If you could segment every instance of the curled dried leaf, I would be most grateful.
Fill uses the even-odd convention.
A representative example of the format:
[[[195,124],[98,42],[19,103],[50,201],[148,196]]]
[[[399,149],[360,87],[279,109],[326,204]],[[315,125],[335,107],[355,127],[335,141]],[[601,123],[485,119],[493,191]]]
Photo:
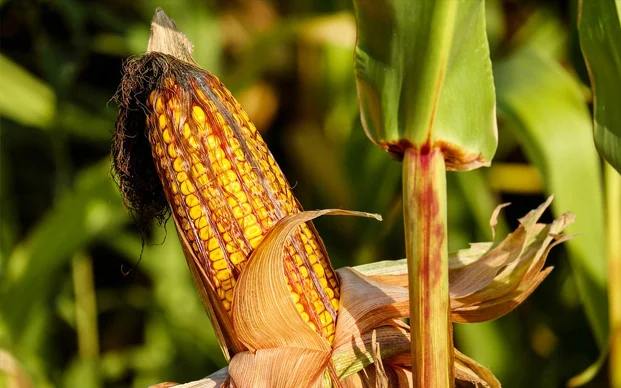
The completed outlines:
[[[409,316],[409,303],[408,290],[402,287],[390,285],[367,277],[348,267],[337,270],[341,284],[341,303],[337,323],[334,347],[338,347],[365,333],[371,331],[388,320]]]
[[[259,349],[255,353],[247,352],[239,353],[233,358],[229,367],[232,383],[238,388],[272,387],[277,388],[300,387],[315,387],[320,388],[322,384],[322,375],[330,358],[329,353],[310,349],[290,348],[277,348],[273,349]]]
[[[331,347],[327,340],[318,334],[301,318],[292,299],[284,277],[283,250],[288,237],[296,227],[303,223],[323,215],[346,215],[368,217],[382,220],[379,216],[368,213],[331,209],[333,210],[308,211],[290,215],[282,219],[269,231],[264,240],[254,251],[247,266],[241,273],[233,295],[232,310],[233,325],[240,339],[250,350],[286,347],[292,347],[330,352]]]

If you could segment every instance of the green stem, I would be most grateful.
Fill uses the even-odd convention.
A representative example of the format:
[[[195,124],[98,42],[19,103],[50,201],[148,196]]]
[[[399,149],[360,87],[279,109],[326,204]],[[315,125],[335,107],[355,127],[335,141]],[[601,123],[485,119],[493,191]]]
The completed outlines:
[[[606,163],[605,169],[607,208],[607,245],[609,269],[609,313],[611,335],[610,336],[610,377],[611,387],[621,387],[621,176],[613,167]]]
[[[81,358],[88,360],[96,360],[99,356],[99,346],[97,322],[97,312],[92,263],[90,258],[82,252],[77,252],[74,256],[72,262],[72,271],[75,297],[76,317],[76,324],[79,354]]]
[[[450,313],[448,279],[447,219],[446,172],[444,157],[441,151],[436,149],[420,152],[413,149],[407,149],[404,156],[403,191],[406,250],[409,277],[410,319],[412,344],[413,372],[414,387],[429,387],[444,388],[453,386],[453,359],[452,328],[450,320]]]

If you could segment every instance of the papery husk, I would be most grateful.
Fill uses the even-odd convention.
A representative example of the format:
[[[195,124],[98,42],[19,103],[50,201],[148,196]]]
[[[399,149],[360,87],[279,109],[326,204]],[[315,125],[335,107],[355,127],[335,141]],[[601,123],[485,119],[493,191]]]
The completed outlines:
[[[243,384],[250,387],[301,386],[322,383],[319,378],[327,367],[336,380],[333,368],[329,363],[332,347],[325,338],[309,327],[298,312],[292,299],[284,276],[283,249],[290,234],[301,224],[323,215],[346,215],[367,217],[381,220],[380,216],[368,213],[332,209],[328,210],[302,212],[284,217],[269,231],[263,241],[252,254],[247,265],[240,274],[234,293],[231,309],[233,327],[240,341],[247,346],[250,351],[237,354],[230,363],[230,373],[236,385]],[[291,385],[293,380],[303,385]],[[281,378],[288,375],[288,379]],[[287,381],[289,385],[282,385]]]
[[[259,349],[255,353],[245,352],[237,354],[232,360],[229,366],[230,375],[234,387],[241,388],[274,388],[307,387],[320,388],[322,384],[322,376],[331,353],[322,351],[298,348],[273,348],[271,349]]]
[[[290,233],[301,224],[323,215],[351,215],[374,218],[381,220],[379,216],[368,213],[331,209],[318,211],[307,211],[287,216],[280,220],[267,234],[264,240],[255,250],[249,259],[249,263],[240,275],[234,293],[231,311],[234,327],[240,340],[251,350],[285,347],[330,351],[331,347],[327,340],[312,330],[299,314],[292,299],[284,277],[283,248]]]
[[[361,334],[370,331],[387,320],[397,318],[402,318],[409,315],[409,304],[408,289],[391,285],[366,277],[349,267],[345,267],[336,271],[341,283],[341,301],[337,320],[334,344],[335,348],[351,341],[352,338],[361,336]]]
[[[520,226],[499,243],[473,243],[470,248],[454,252],[449,254],[449,268],[452,321],[460,323],[471,322],[482,322],[497,318],[511,311],[526,299],[552,270],[552,267],[542,270],[551,248],[575,236],[559,234],[576,219],[572,213],[565,213],[550,224],[536,223],[551,202],[551,196],[546,202],[520,219]],[[406,260],[382,262],[356,267],[359,272],[370,278],[393,286],[406,287],[408,282]],[[490,222],[493,231],[499,211],[506,205],[500,205],[495,211]]]
[[[455,376],[457,380],[470,383],[477,387],[494,388],[500,388],[501,384],[491,372],[485,367],[479,364],[456,349],[455,350]]]
[[[335,368],[336,373],[339,379],[343,379],[353,374],[374,362],[374,357],[378,354],[381,359],[386,359],[401,353],[409,353],[410,349],[410,339],[409,328],[405,329],[391,325],[379,326],[371,332],[367,332],[361,335],[356,336],[352,336],[350,341],[334,348],[332,354],[332,362]],[[379,352],[373,348],[373,337],[374,333],[376,337],[375,342],[380,348]]]

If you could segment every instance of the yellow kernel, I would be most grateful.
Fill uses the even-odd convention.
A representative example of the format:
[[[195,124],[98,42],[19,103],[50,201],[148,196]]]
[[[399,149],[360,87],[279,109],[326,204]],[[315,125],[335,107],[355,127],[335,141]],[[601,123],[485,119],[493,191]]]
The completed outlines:
[[[188,179],[187,173],[185,172],[181,172],[177,174],[177,178],[178,182],[182,183]]]
[[[335,325],[333,323],[329,323],[324,329],[324,333],[327,335],[330,335],[334,333]]]
[[[252,225],[254,226],[251,226],[245,230],[245,236],[250,239],[255,237],[261,234],[262,232],[261,228],[257,225]]]
[[[333,290],[322,285],[323,288],[324,286],[324,290],[329,299],[333,299],[334,297],[334,292]],[[326,284],[327,286],[327,281],[324,279],[323,279]],[[322,283],[321,280],[320,278],[320,283]]]
[[[245,215],[243,222],[244,229],[250,226],[255,225],[257,224],[257,220],[255,215],[254,214],[250,214],[246,216]]]
[[[235,244],[229,243],[230,244],[226,244],[226,249],[228,253],[232,253],[238,250],[237,246]]]
[[[226,291],[222,288],[218,288],[217,291],[218,298],[222,300],[225,299],[225,293]],[[213,280],[217,281],[219,280],[215,279]]]
[[[214,161],[217,161],[222,159],[225,158],[225,154],[223,150],[220,148],[218,148],[213,151],[214,158],[213,156]]]
[[[218,146],[219,146],[219,141],[216,136],[212,135],[208,135],[210,136],[207,136],[207,141],[208,147],[209,149],[213,149]]]
[[[314,270],[318,277],[324,277],[325,275],[324,268],[319,264],[314,264],[313,266],[313,270]]]
[[[229,311],[231,307],[231,302],[230,302],[226,300],[222,300],[222,304],[225,309],[225,310]]]
[[[238,251],[239,252],[232,253],[229,258],[232,264],[236,265],[244,261],[244,257],[242,253]]]
[[[215,113],[217,114],[215,114],[217,122],[221,125],[222,125],[226,122],[225,121],[222,115],[218,112]]]
[[[198,205],[195,206],[190,208],[190,212],[189,213],[191,218],[194,220],[198,219],[202,214],[202,211],[200,206]]]
[[[198,245],[196,243],[192,243],[192,247],[195,252],[198,252]]]
[[[179,157],[175,159],[173,163],[173,167],[175,171],[180,172],[184,169],[183,168],[184,163],[181,157]]]
[[[239,203],[243,203],[247,202],[247,196],[245,192],[243,191],[239,191],[235,193],[236,198]],[[260,208],[257,212],[260,218],[263,218],[267,216],[266,212],[264,217],[262,213],[260,213]]]
[[[226,190],[230,193],[237,193],[238,191],[242,191],[241,184],[237,181],[233,181],[226,186]]]
[[[330,301],[332,306],[335,311],[338,311],[339,307],[339,300],[335,299],[333,299]]]
[[[198,143],[196,141],[195,136],[194,138],[193,136],[189,138],[188,141],[189,144],[192,149],[197,149],[198,147]]]
[[[263,239],[263,235],[256,237],[250,240],[250,243],[253,249],[259,246]]]
[[[292,298],[293,298],[294,303],[298,304],[298,303],[300,299],[300,295],[296,293],[291,293]],[[291,288],[290,291],[291,292]],[[290,285],[289,286],[290,288]]]
[[[173,184],[175,183],[171,184],[171,187],[174,194],[177,194],[178,193],[178,189],[177,184]]]
[[[328,311],[326,310],[320,314],[320,319],[322,326],[325,326],[332,322],[332,317]]]
[[[308,271],[306,267],[304,266],[300,266],[299,269],[301,274],[303,278],[307,278],[308,276]]]
[[[230,278],[231,278],[231,274],[230,270],[226,269],[225,270],[221,270],[216,273],[216,278],[221,281],[224,281]]]
[[[229,160],[225,158],[220,161],[220,165],[223,171],[226,171],[231,169],[231,164]]]
[[[212,251],[209,252],[209,259],[214,262],[219,261],[224,259],[224,256],[221,250],[219,249]],[[223,280],[225,279],[220,279]]]
[[[156,101],[155,108],[156,108],[156,112],[161,114],[164,113],[164,105],[161,98],[162,97],[158,97]]]
[[[213,267],[216,270],[221,270],[227,268],[227,265],[226,260],[222,259],[221,260],[215,261],[214,260]]]
[[[191,133],[191,129],[188,123],[185,123],[184,126],[183,131],[183,135],[187,140],[190,137]]]
[[[205,173],[197,178],[198,187],[201,188],[205,186],[209,183],[209,181]]]
[[[305,312],[300,312],[300,314],[305,321],[308,322],[309,322],[310,318],[308,314]]]
[[[297,265],[299,266],[303,265],[303,261],[300,255],[298,254],[294,254],[294,258]]]
[[[208,240],[211,234],[211,231],[209,227],[205,226],[206,227],[202,227],[200,230],[199,236],[201,240],[206,241]]]
[[[239,219],[246,216],[250,214],[252,210],[251,206],[247,203],[243,203],[239,206],[235,206],[237,207],[233,208],[233,213],[236,218]],[[246,220],[244,217],[244,222],[246,222]]]
[[[296,307],[299,313],[300,311],[300,313],[304,312],[304,308],[302,304],[300,303],[296,303]],[[298,296],[299,298],[299,295]]]
[[[205,122],[205,113],[201,107],[197,106],[193,106],[192,109],[192,116],[197,123],[201,124]]]
[[[324,311],[325,310],[325,306],[323,304],[321,300],[318,299],[314,301],[313,304],[317,313],[320,313]]]
[[[181,190],[182,194],[187,195],[188,195],[195,192],[195,189],[191,182],[188,180],[187,180],[181,183]],[[188,205],[191,206],[193,205]]]
[[[233,281],[235,280],[233,279],[227,279],[222,282],[222,289],[226,291],[227,290],[231,289],[234,285]]]
[[[170,131],[167,129],[165,129],[163,133],[163,139],[165,143],[170,144],[172,141],[171,134],[170,136]]]
[[[233,290],[227,290],[225,294],[226,300],[230,302],[232,302],[233,296]]]
[[[185,201],[188,207],[193,207],[199,204],[199,200],[198,199],[194,194],[189,194],[191,195],[187,195]]]
[[[203,164],[199,162],[197,163],[195,163],[192,167],[192,172],[193,176],[198,177],[204,174],[206,170]]]
[[[166,116],[163,114],[162,113],[159,117],[159,126],[162,130],[166,128],[167,124]]]
[[[159,157],[163,157],[164,156],[164,152],[160,143],[156,143],[156,148],[155,146],[156,152],[156,153]]]
[[[202,216],[197,220],[195,222],[196,227],[200,229],[203,228],[207,226],[207,221],[206,216]]]
[[[213,237],[209,240],[208,245],[208,251],[213,251],[219,248],[219,243],[217,239],[218,238]]]
[[[312,330],[316,331],[317,329],[314,323],[310,322],[307,322],[309,326],[310,326]]]
[[[331,343],[334,341],[335,335],[333,334],[328,337],[328,341]]]
[[[168,149],[168,155],[172,158],[174,159],[175,158],[178,156],[176,148],[174,144],[169,144]]]

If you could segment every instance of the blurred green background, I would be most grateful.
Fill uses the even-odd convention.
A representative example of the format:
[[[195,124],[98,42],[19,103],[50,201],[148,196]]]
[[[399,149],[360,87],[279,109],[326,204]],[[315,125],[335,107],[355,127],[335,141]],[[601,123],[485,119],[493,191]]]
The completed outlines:
[[[216,75],[232,90],[260,129],[305,208],[343,208],[382,213],[385,222],[329,217],[315,222],[336,267],[404,257],[400,194],[400,165],[370,143],[360,125],[353,71],[355,24],[351,0],[168,0],[154,1],[0,0],[0,387],[143,387],[163,381],[188,382],[205,376],[226,365],[194,287],[171,222],[164,227],[155,225],[142,248],[141,236],[126,212],[110,172],[110,142],[118,107],[111,101],[120,80],[123,60],[146,50],[151,16],[160,5],[195,44],[195,60]],[[499,124],[499,150],[491,168],[449,175],[449,250],[464,248],[469,242],[490,240],[489,218],[497,203],[512,202],[499,226],[500,237],[517,225],[517,219],[555,193],[555,203],[543,221],[570,209],[579,217],[572,231],[582,236],[554,250],[547,263],[557,267],[536,292],[512,314],[487,324],[455,325],[456,347],[493,370],[505,387],[560,387],[596,360],[607,336],[606,298],[601,161],[593,146],[588,81],[576,35],[576,0],[487,0],[487,26],[497,89]],[[606,386],[606,376],[599,376],[589,386]]]

